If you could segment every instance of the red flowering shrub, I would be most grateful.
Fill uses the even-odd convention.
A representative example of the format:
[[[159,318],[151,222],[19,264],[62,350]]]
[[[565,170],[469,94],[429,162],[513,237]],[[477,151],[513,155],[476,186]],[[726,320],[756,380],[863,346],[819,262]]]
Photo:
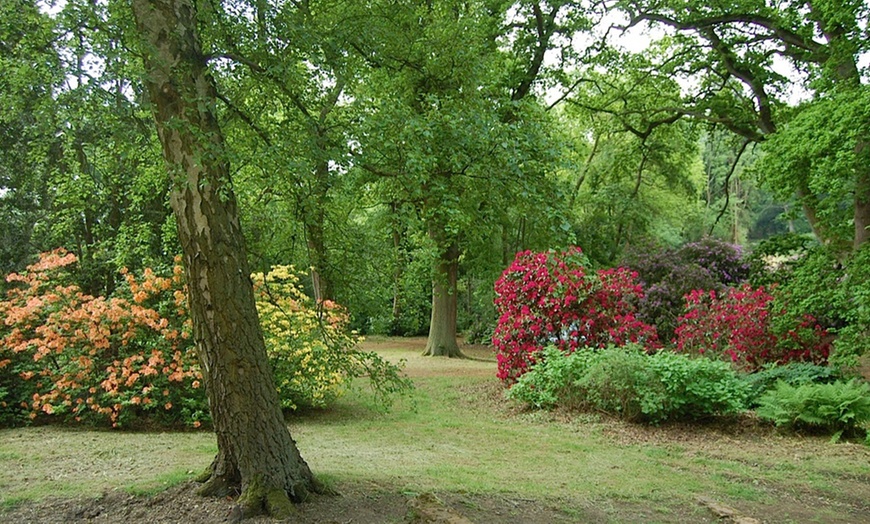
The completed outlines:
[[[591,304],[592,310],[599,315],[596,324],[601,330],[592,339],[594,347],[603,347],[609,344],[620,346],[630,343],[644,344],[647,350],[659,349],[661,345],[655,327],[637,319],[636,314],[638,305],[644,297],[643,287],[637,280],[637,273],[627,268],[620,267],[603,270],[599,270],[597,274],[601,283],[601,288],[594,296]]]
[[[176,267],[172,277],[160,277],[147,268],[140,279],[125,272],[126,285],[121,294],[128,297],[95,297],[85,294],[75,285],[68,285],[64,268],[76,262],[76,256],[61,249],[45,254],[23,274],[12,273],[5,279],[12,285],[0,305],[0,372],[7,386],[5,405],[0,405],[5,419],[14,419],[11,410],[30,418],[51,415],[73,421],[109,422],[114,428],[146,413],[169,422],[184,422],[198,427],[208,416],[202,381],[190,338],[190,325],[187,319],[181,267]]]
[[[534,355],[551,343],[568,354],[581,347],[603,347],[609,344],[641,343],[651,347],[660,347],[653,327],[637,320],[634,316],[635,303],[642,297],[642,289],[635,281],[637,275],[623,268],[587,273],[587,261],[580,248],[575,247],[563,252],[521,252],[495,283],[496,305],[499,316],[493,338],[497,353],[499,378],[505,381],[513,381],[523,374],[534,360]]]
[[[737,288],[730,288],[724,292],[696,290],[685,296],[687,312],[678,319],[676,338],[677,350],[730,360],[736,367],[749,371],[754,371],[769,363],[784,363],[796,361],[822,363],[826,362],[830,349],[826,331],[809,315],[803,315],[799,325],[790,327],[784,333],[777,333],[771,328],[772,302],[774,297],[762,287],[754,288],[747,284]]]

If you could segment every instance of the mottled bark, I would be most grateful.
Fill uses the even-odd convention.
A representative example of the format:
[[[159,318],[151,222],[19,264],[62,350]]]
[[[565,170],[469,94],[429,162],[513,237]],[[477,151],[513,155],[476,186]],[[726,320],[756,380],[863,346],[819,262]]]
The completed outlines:
[[[293,509],[289,501],[301,501],[317,486],[311,471],[301,457],[283,419],[258,320],[236,204],[229,177],[229,167],[223,155],[224,142],[214,113],[215,90],[196,33],[196,12],[193,0],[132,0],[133,13],[141,40],[147,86],[164,155],[173,179],[170,201],[177,220],[188,286],[195,341],[206,384],[219,451],[209,470],[202,494],[220,496],[241,492],[240,503],[246,515],[264,511],[283,517]]]

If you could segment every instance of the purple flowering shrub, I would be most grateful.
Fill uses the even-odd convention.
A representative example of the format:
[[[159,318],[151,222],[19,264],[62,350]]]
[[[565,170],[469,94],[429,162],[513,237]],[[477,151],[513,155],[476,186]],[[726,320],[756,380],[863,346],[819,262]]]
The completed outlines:
[[[688,243],[679,248],[677,252],[678,256],[687,263],[694,263],[708,270],[715,281],[726,286],[736,286],[746,281],[749,276],[750,265],[744,258],[742,246],[725,242],[711,237],[707,237],[699,241]]]
[[[677,320],[683,313],[685,302],[684,297],[694,290],[723,291],[726,287],[741,284],[749,275],[749,265],[744,261],[741,247],[711,238],[706,238],[699,241],[688,243],[678,248],[661,247],[649,243],[636,245],[626,251],[621,263],[637,272],[639,280],[644,285],[645,293],[637,306],[637,319],[656,327],[660,340],[667,341],[674,339]]]

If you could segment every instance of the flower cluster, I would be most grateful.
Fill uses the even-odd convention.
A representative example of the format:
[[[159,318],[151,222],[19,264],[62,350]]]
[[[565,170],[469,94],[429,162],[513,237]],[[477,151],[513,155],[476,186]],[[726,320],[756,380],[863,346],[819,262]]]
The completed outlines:
[[[771,327],[771,307],[774,297],[762,287],[754,288],[748,284],[722,292],[695,290],[686,296],[686,313],[679,318],[676,343],[679,351],[699,354],[729,360],[739,368],[752,372],[769,363],[785,363],[795,361],[826,362],[830,349],[826,331],[809,315],[804,315],[798,325],[790,327],[783,333],[776,333]]]
[[[171,277],[160,277],[148,268],[140,278],[124,271],[127,286],[113,297],[96,297],[85,294],[75,285],[70,284],[65,268],[76,262],[76,256],[61,249],[44,254],[22,274],[12,273],[5,279],[12,285],[0,305],[0,316],[3,320],[0,342],[0,370],[10,375],[8,396],[14,400],[0,408],[14,410],[32,419],[53,414],[68,420],[98,423],[105,421],[115,427],[127,424],[134,418],[150,415],[173,422],[184,422],[198,427],[208,417],[201,376],[190,339],[190,324],[185,315],[163,315],[160,310],[185,311],[183,281],[179,266]]]
[[[708,237],[698,241],[685,244],[677,251],[678,258],[688,263],[693,263],[708,270],[715,281],[730,286],[740,284],[748,278],[750,269],[749,263],[744,259],[742,246],[724,242],[714,238]]]
[[[663,340],[670,341],[674,338],[677,319],[682,313],[685,295],[697,289],[722,291],[728,286],[740,284],[748,277],[749,266],[743,259],[741,247],[710,238],[686,244],[678,248],[665,248],[647,244],[639,244],[628,250],[622,262],[637,272],[645,290],[645,295],[638,305],[638,318],[656,326],[658,334]]]
[[[254,274],[257,307],[266,343],[267,350],[275,375],[276,384],[283,407],[294,410],[301,406],[310,407],[323,407],[336,398],[343,392],[348,375],[347,365],[351,350],[357,344],[359,337],[348,329],[349,317],[344,308],[328,300],[316,304],[300,289],[298,277],[291,266],[276,266],[267,274]]]
[[[584,347],[603,347],[609,344],[636,342],[658,348],[658,340],[653,327],[638,320],[634,315],[636,303],[643,295],[635,274],[623,268],[588,274],[585,268],[588,263],[580,248],[575,247],[562,252],[521,252],[495,283],[496,305],[499,316],[493,339],[497,352],[499,378],[505,381],[514,381],[527,370],[537,354],[544,346],[553,345],[568,353]]]

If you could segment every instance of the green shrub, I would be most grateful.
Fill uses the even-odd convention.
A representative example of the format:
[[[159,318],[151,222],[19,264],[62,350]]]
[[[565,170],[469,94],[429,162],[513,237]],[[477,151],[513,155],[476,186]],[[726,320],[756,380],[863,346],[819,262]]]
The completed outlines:
[[[8,410],[9,402],[6,401],[11,398],[7,389],[7,388],[0,386],[0,427],[13,423],[15,420],[13,413]]]
[[[584,402],[573,383],[584,375],[592,364],[600,358],[600,353],[589,349],[582,349],[567,355],[551,344],[536,355],[536,359],[528,372],[519,377],[517,381],[507,392],[507,397],[530,405],[540,409],[548,409],[558,406],[577,407]]]
[[[746,375],[746,379],[750,386],[750,397],[754,403],[767,391],[775,388],[776,384],[780,381],[792,386],[798,386],[808,384],[824,384],[833,382],[841,377],[837,369],[828,366],[824,366],[806,362],[791,362],[780,365],[770,365],[757,372]]]
[[[582,349],[567,355],[552,347],[546,349],[539,360],[517,382],[508,392],[508,397],[543,409],[557,406],[593,409],[618,415],[629,420],[657,423],[667,420],[685,418],[701,418],[716,415],[738,413],[745,409],[750,389],[749,385],[725,362],[691,358],[687,356],[665,351],[648,355],[640,345],[629,345],[624,347],[611,347],[601,350]]]
[[[844,367],[855,367],[862,356],[870,353],[870,243],[865,243],[847,262],[844,273],[838,281],[840,287],[846,325],[838,330],[832,355],[832,364]]]
[[[779,427],[818,429],[833,433],[835,441],[844,433],[854,433],[862,427],[866,433],[866,427],[870,420],[870,385],[856,379],[846,381],[839,381],[829,384],[808,384],[793,386],[781,381],[777,383],[776,388],[767,392],[759,399],[758,417],[772,421]]]
[[[656,414],[661,413],[667,401],[666,388],[651,365],[651,357],[633,347],[613,348],[601,352],[598,358],[575,384],[586,394],[586,401],[596,409],[610,413],[614,413],[630,421],[656,418]]]
[[[651,412],[646,415],[653,421],[661,421],[666,419],[701,418],[717,415],[726,415],[740,413],[746,409],[750,390],[746,383],[728,362],[691,357],[667,351],[663,351],[649,356],[650,365],[665,389],[667,399],[660,412]]]
[[[829,362],[835,366],[847,368],[856,366],[860,358],[870,351],[870,280],[870,244],[866,244],[845,259],[839,259],[837,254],[823,247],[812,248],[794,264],[790,278],[784,281],[775,291],[776,298],[772,308],[784,313],[771,318],[771,329],[783,334],[801,317],[812,315],[822,327],[836,336]]]

